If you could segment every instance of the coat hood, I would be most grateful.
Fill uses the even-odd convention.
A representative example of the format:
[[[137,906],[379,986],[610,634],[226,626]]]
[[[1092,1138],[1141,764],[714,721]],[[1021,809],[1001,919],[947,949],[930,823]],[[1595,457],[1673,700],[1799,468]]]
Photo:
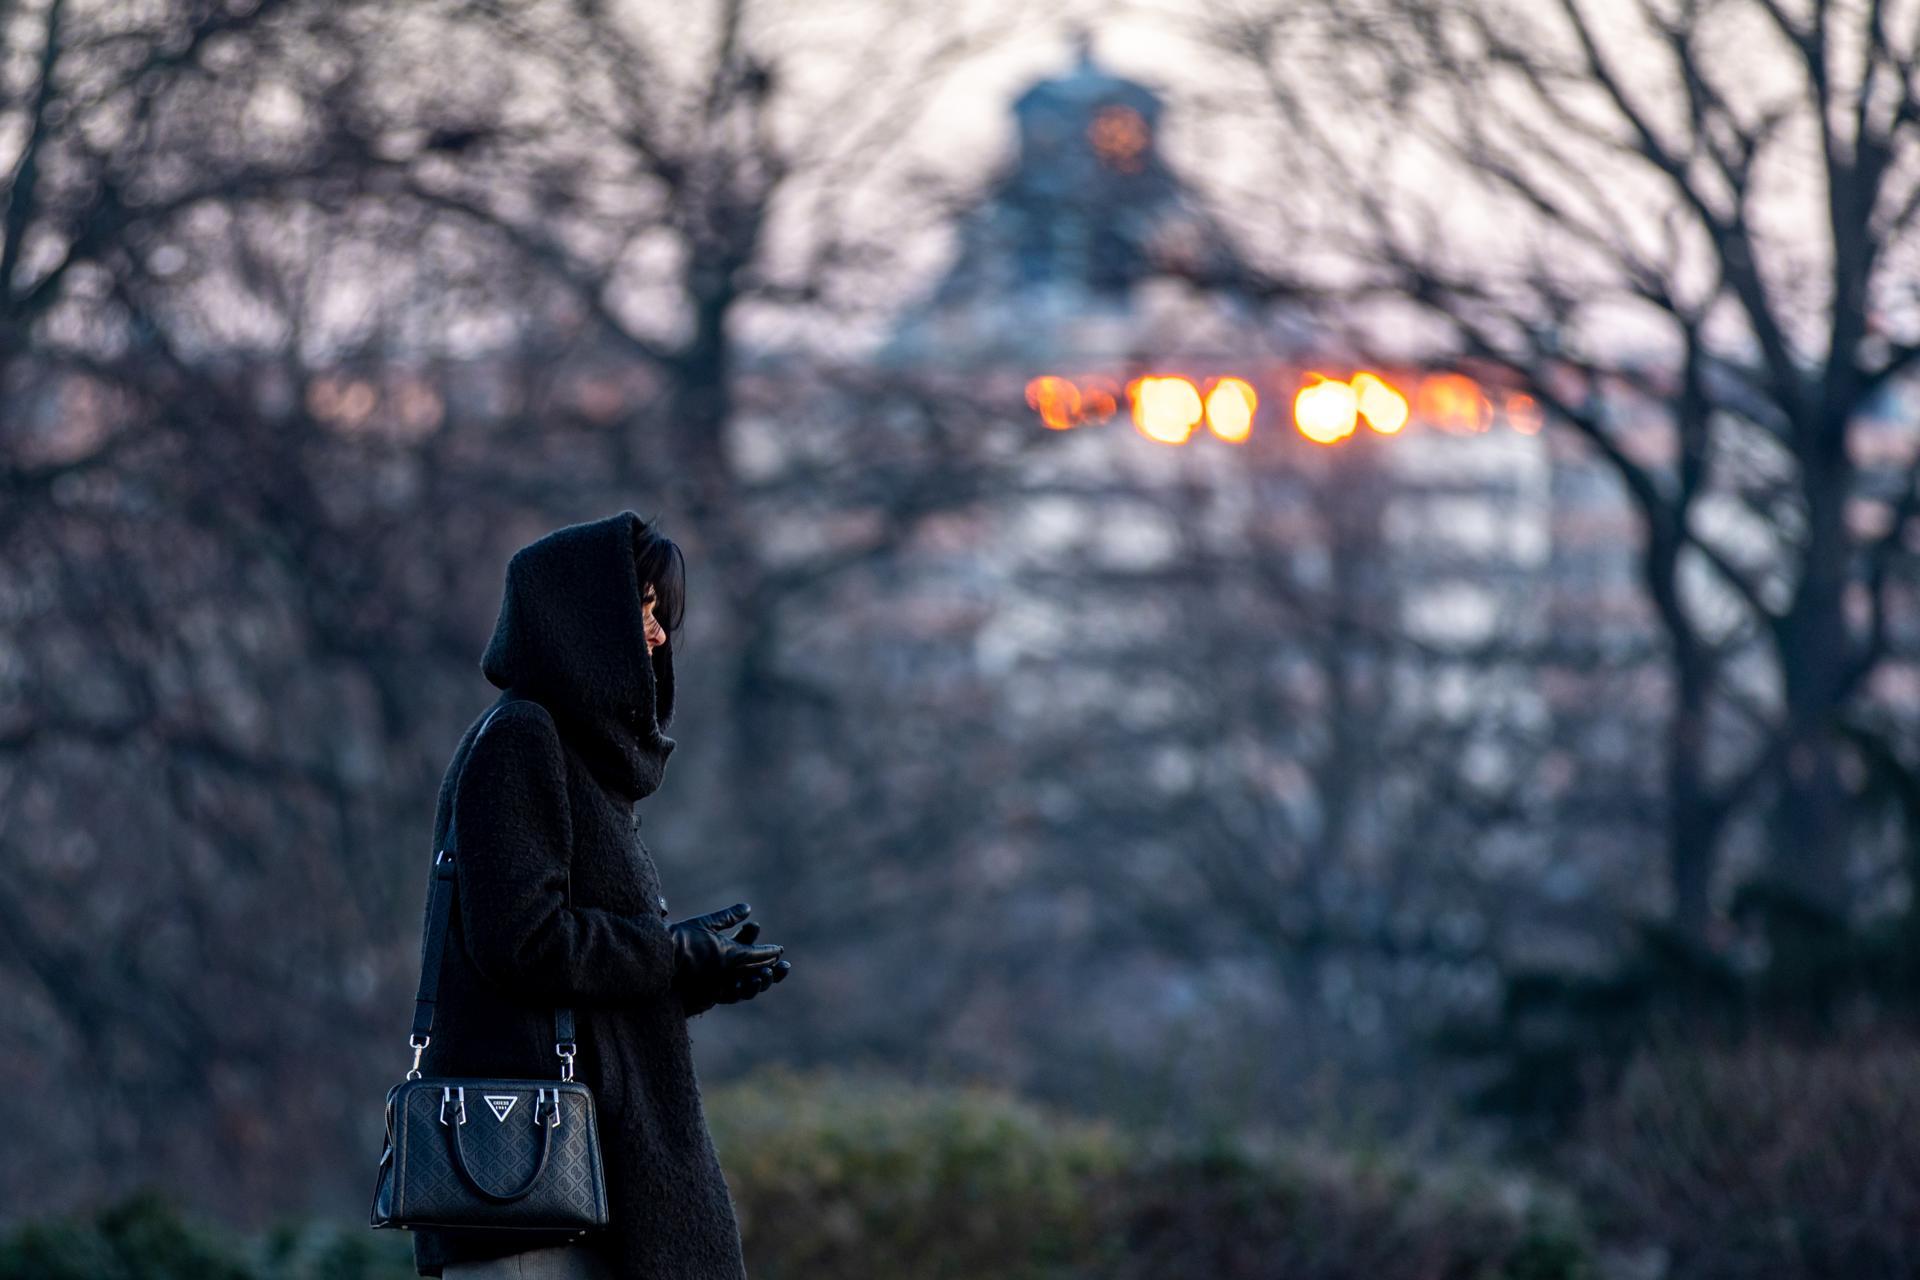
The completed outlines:
[[[603,784],[634,801],[657,789],[675,741],[663,733],[673,718],[674,686],[670,641],[648,655],[635,551],[644,520],[630,509],[616,515],[558,528],[518,550],[508,561],[501,610],[481,663],[486,679],[512,696],[532,698],[552,713],[564,739],[580,753]]]

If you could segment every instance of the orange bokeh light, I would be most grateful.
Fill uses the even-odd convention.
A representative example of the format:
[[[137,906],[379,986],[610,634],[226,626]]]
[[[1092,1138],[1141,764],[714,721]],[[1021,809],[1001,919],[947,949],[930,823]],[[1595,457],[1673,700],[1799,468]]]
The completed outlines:
[[[1088,127],[1088,139],[1098,159],[1111,168],[1130,173],[1139,172],[1143,167],[1142,157],[1150,142],[1150,133],[1146,122],[1139,112],[1129,107],[1118,105],[1102,109]]]
[[[1528,435],[1538,434],[1543,424],[1543,415],[1534,397],[1520,393],[1515,393],[1508,396],[1505,402],[1505,414],[1508,425],[1515,431]]]
[[[1214,383],[1205,398],[1205,416],[1210,430],[1220,439],[1235,443],[1244,442],[1249,436],[1258,401],[1254,388],[1245,380],[1234,377],[1222,377]]]
[[[1301,389],[1294,399],[1293,412],[1296,429],[1307,439],[1323,445],[1332,445],[1352,435],[1356,427],[1359,409],[1358,398],[1353,387],[1346,383],[1314,374],[1317,381]]]
[[[1473,379],[1461,374],[1449,373],[1428,377],[1423,381],[1418,394],[1418,408],[1422,417],[1443,430],[1460,433],[1484,433],[1491,424],[1492,406]]]
[[[1387,435],[1396,434],[1404,428],[1409,420],[1410,410],[1406,397],[1376,374],[1364,371],[1355,374],[1350,384],[1355,392],[1358,412],[1375,432]]]
[[[1136,427],[1150,439],[1169,444],[1183,444],[1203,418],[1203,404],[1199,391],[1189,379],[1178,376],[1143,376],[1128,383],[1126,390],[1132,404],[1132,415]]]
[[[1336,444],[1353,435],[1362,420],[1377,434],[1394,435],[1406,429],[1416,412],[1427,425],[1453,433],[1484,433],[1499,419],[1519,433],[1531,435],[1541,431],[1545,417],[1535,397],[1519,392],[1498,393],[1498,403],[1470,376],[1453,371],[1423,377],[1413,400],[1376,372],[1361,369],[1346,382],[1310,371],[1293,400],[1293,420],[1302,437],[1323,445]],[[1169,444],[1185,444],[1202,423],[1224,442],[1242,443],[1250,438],[1260,399],[1250,380],[1228,374],[1210,379],[1203,392],[1194,380],[1180,375],[1143,375],[1122,385],[1110,376],[1088,374],[1075,378],[1053,375],[1036,376],[1025,385],[1025,400],[1049,429],[1060,430],[1112,419],[1126,397],[1135,426],[1150,439]],[[349,411],[363,410],[353,393],[369,394],[368,388],[349,388],[337,397]]]
[[[1083,401],[1079,389],[1070,381],[1064,378],[1050,375],[1032,379],[1026,386],[1026,400],[1029,406],[1038,412],[1044,424],[1051,429],[1062,430],[1072,427],[1081,419]]]
[[[1080,378],[1077,384],[1082,397],[1082,421],[1107,422],[1117,413],[1121,391],[1119,384],[1114,380],[1104,376],[1094,375]]]

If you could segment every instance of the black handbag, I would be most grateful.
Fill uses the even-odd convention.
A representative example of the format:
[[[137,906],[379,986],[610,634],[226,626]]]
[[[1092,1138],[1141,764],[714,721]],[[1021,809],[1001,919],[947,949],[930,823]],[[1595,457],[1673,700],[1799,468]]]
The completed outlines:
[[[378,1171],[371,1215],[372,1227],[409,1229],[420,1227],[547,1233],[559,1244],[609,1222],[609,1209],[592,1094],[572,1077],[577,1048],[572,1008],[555,1009],[555,1048],[561,1064],[557,1079],[423,1078],[419,1064],[430,1037],[456,879],[454,825],[450,816],[447,842],[433,862],[415,1015],[409,1040],[414,1064],[386,1096],[386,1143]]]

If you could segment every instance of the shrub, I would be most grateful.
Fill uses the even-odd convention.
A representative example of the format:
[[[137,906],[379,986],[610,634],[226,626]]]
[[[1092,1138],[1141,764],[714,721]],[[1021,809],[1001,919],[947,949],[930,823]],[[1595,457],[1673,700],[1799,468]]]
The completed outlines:
[[[1607,967],[1597,972],[1523,968],[1505,974],[1503,998],[1493,1016],[1452,1020],[1438,1036],[1438,1048],[1480,1060],[1491,1076],[1474,1100],[1481,1108],[1510,1118],[1514,1134],[1542,1150],[1568,1137],[1589,1102],[1615,1093],[1627,1064],[1637,1052],[1680,1040],[1725,1046],[1763,1038],[1819,1043],[1866,1026],[1912,1035],[1920,1026],[1920,908],[1858,926],[1776,881],[1755,878],[1739,887],[1728,910],[1739,941],[1732,947],[1710,948],[1666,922],[1641,920],[1633,929],[1631,944]]]
[[[1645,1050],[1632,1060],[1616,1093],[1591,1107],[1583,1118],[1575,1169],[1606,1234],[1657,1246],[1668,1255],[1673,1280],[1724,1280],[1785,1276],[1883,1280],[1920,1274],[1920,1112],[1911,1083],[1920,1076],[1920,1049],[1908,1043],[1851,1041],[1809,1048],[1756,1040],[1730,1049],[1667,1048]]]
[[[1070,1265],[1093,1250],[1100,1223],[1086,1188],[1090,1176],[1119,1169],[1127,1157],[1126,1143],[1108,1126],[1055,1119],[1029,1104],[983,1089],[921,1089],[883,1080],[774,1070],[708,1093],[707,1110],[741,1217],[750,1273],[765,1280],[828,1275],[882,1275],[901,1280],[1070,1274]]]
[[[986,1088],[920,1088],[882,1079],[773,1070],[707,1092],[707,1111],[740,1215],[751,1274],[758,1280],[882,1276],[895,1280],[1135,1280],[1193,1276],[1224,1280],[1585,1280],[1587,1251],[1565,1205],[1525,1179],[1472,1169],[1442,1169],[1297,1145],[1260,1146],[1240,1136],[1152,1142],[1097,1122],[1071,1119]],[[411,1239],[401,1232],[371,1232],[357,1221],[286,1226],[243,1240],[205,1231],[159,1197],[141,1196],[89,1216],[29,1224],[0,1239],[0,1280],[412,1280]]]
[[[750,1273],[761,1280],[837,1275],[882,1275],[901,1280],[962,1280],[969,1277],[1136,1278],[1175,1276],[1304,1280],[1581,1280],[1588,1254],[1571,1208],[1523,1179],[1465,1170],[1433,1170],[1295,1146],[1263,1153],[1236,1139],[1156,1147],[1097,1124],[1067,1120],[993,1091],[916,1089],[893,1083],[773,1071],[709,1093],[708,1112],[742,1219]]]
[[[374,1240],[367,1231],[321,1225],[279,1227],[259,1241],[247,1245],[195,1224],[162,1195],[147,1190],[91,1214],[23,1224],[0,1242],[0,1280],[411,1280],[416,1276],[409,1240],[401,1236]]]
[[[1380,1158],[1356,1158],[1299,1145],[1261,1160],[1233,1151],[1172,1152],[1126,1171],[1125,1222],[1112,1241],[1114,1256],[1098,1274],[1120,1280],[1167,1276],[1284,1277],[1288,1280],[1465,1280],[1576,1280],[1587,1275],[1587,1247],[1571,1206],[1524,1179],[1474,1171],[1424,1169]]]
[[[0,1244],[0,1280],[255,1280],[225,1243],[184,1221],[161,1197],[144,1193],[110,1207],[90,1219],[72,1218],[27,1224]]]

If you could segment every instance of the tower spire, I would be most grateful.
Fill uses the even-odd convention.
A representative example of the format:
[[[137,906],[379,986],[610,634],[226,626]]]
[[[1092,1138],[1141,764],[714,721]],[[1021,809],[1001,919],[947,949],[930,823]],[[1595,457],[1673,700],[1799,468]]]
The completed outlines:
[[[1083,69],[1091,67],[1094,61],[1094,38],[1091,25],[1083,21],[1077,21],[1070,27],[1070,37],[1075,53],[1078,68]]]

